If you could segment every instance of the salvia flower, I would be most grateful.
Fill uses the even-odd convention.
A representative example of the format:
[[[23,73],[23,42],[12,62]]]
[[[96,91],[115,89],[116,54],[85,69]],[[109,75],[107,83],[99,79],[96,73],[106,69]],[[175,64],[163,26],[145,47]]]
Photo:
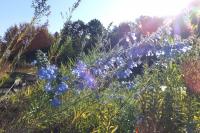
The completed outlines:
[[[126,69],[128,70],[119,70],[116,74],[117,79],[125,79],[129,77],[132,72],[130,69]]]
[[[63,74],[59,73],[58,68],[54,65],[44,65],[40,67],[38,71],[38,75],[39,79],[47,81],[46,82],[46,84],[44,86],[44,90],[47,94],[51,94],[49,95],[54,98],[50,99],[51,105],[55,107],[58,107],[61,103],[60,98],[59,100],[58,96],[64,93],[68,90],[68,86],[64,81],[68,79],[68,78],[63,76],[61,75]]]
[[[62,83],[58,84],[56,92],[56,94],[59,94],[57,95],[64,93],[68,90],[68,85],[64,82],[60,82]]]
[[[75,67],[72,71],[72,73],[78,77],[79,78],[85,77],[84,76],[84,74],[87,69],[87,65],[81,61],[78,61],[78,62]]]
[[[93,89],[96,88],[96,82],[92,75],[87,75],[86,77],[85,75],[86,86],[88,86],[88,87]]]
[[[181,54],[186,52],[190,50],[191,50],[192,46],[188,45],[189,44],[178,43],[176,44],[167,45],[163,47],[160,49],[160,54],[161,52],[163,56],[167,58],[167,57],[172,58],[176,56],[177,54]]]
[[[133,69],[133,68],[138,66],[136,62],[132,60],[128,60],[127,63],[127,67],[131,69]]]
[[[117,67],[121,67],[124,66],[125,63],[123,58],[121,57],[116,57],[116,63]]]
[[[54,89],[53,88],[50,82],[47,82],[44,87],[44,89],[46,92],[50,92]]]
[[[54,99],[50,99],[51,105],[54,107],[59,107],[61,104],[60,98],[59,100],[57,97],[52,98]]]
[[[57,73],[58,72],[58,68],[54,65],[50,65],[46,67],[41,67],[38,71],[38,77],[43,80],[52,80],[56,79]]]
[[[92,71],[89,70],[85,64],[86,63],[81,62],[83,61],[78,61],[78,62],[75,67],[72,71],[72,73],[76,76],[77,80],[83,80],[84,82],[84,86],[92,89],[96,88],[96,82],[95,78],[92,74],[92,73],[99,74],[99,72],[102,70],[97,69],[97,70],[93,68],[93,69],[90,70]]]

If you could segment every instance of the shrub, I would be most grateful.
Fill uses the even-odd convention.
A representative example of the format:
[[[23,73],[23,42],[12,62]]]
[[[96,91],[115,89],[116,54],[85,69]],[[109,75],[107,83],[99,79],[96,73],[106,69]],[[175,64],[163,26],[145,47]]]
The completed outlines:
[[[45,27],[36,27],[30,24],[26,23],[25,24],[21,24],[18,26],[14,25],[16,26],[9,28],[7,32],[5,34],[4,39],[6,43],[6,47],[7,47],[4,51],[5,53],[9,51],[11,52],[7,58],[12,61],[18,54],[21,54],[23,56],[28,55],[29,55],[30,58],[27,57],[27,61],[33,61],[35,57],[34,56],[36,50],[41,49],[45,49],[49,48],[52,42],[52,38],[48,31]]]

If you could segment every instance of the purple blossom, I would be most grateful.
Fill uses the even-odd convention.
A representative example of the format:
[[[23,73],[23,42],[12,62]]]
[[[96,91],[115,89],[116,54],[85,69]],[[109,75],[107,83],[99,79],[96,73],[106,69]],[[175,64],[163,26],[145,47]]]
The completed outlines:
[[[125,65],[124,59],[121,57],[116,57],[116,63],[117,67],[121,67]]]
[[[83,80],[85,82],[85,86],[89,88],[93,88],[92,89],[96,88],[96,82],[95,77],[91,74],[94,73],[98,74],[98,72],[95,68],[91,69],[91,72],[88,68],[87,70],[87,66],[81,61],[79,61],[76,65],[75,69],[73,69],[72,73],[78,78],[76,79]]]
[[[85,73],[85,72],[87,69],[86,63],[85,65],[82,61],[78,61],[78,62],[75,67],[72,71],[73,74],[79,78],[80,78],[84,77]]]
[[[60,98],[59,100],[57,97],[54,97],[54,98],[50,100],[52,106],[55,107],[59,107],[61,104]]]
[[[99,76],[103,74],[103,71],[99,68],[91,68],[90,70],[92,71],[90,72],[96,76]]]
[[[90,71],[85,71],[84,75],[85,76],[81,78],[85,81],[87,87],[91,88],[95,88],[96,86],[96,81],[92,74],[91,75]]]
[[[58,95],[63,93],[67,91],[68,90],[68,86],[65,82],[61,82],[57,87],[56,95],[57,94]]]
[[[52,87],[50,82],[47,82],[45,86],[44,85],[44,90],[47,92],[51,92],[53,89],[53,87]]]
[[[116,75],[117,79],[125,79],[129,77],[132,72],[130,69],[126,69],[128,70],[121,70],[116,73]]]
[[[57,74],[58,70],[58,68],[54,65],[50,65],[46,67],[41,67],[38,71],[38,75],[40,79],[45,80],[52,80],[56,79]]]
[[[127,63],[127,67],[131,69],[134,69],[132,68],[139,66],[136,64],[138,63],[132,60],[128,60]]]
[[[38,71],[38,75],[39,79],[45,80],[46,82],[45,86],[44,87],[45,92],[50,93],[52,96],[53,94],[54,98],[50,100],[52,106],[56,107],[60,105],[61,103],[61,102],[56,96],[55,98],[56,95],[60,95],[62,94],[68,90],[68,85],[64,82],[63,81],[68,79],[67,77],[63,77],[59,72],[57,67],[54,65],[48,65],[45,67],[41,67]]]
[[[110,76],[110,75],[115,77],[121,81],[130,77],[132,73],[134,68],[142,66],[143,63],[144,65],[144,60],[146,61],[145,59],[152,61],[152,65],[154,58],[156,61],[163,58],[160,57],[166,57],[166,58],[170,57],[175,57],[177,54],[184,53],[191,49],[191,48],[192,47],[187,44],[183,43],[170,44],[167,42],[163,42],[163,45],[159,44],[159,39],[156,43],[155,38],[148,38],[154,40],[140,43],[133,45],[126,49],[121,49],[114,51],[108,56],[110,57],[101,58],[96,61],[91,68],[87,66],[84,62],[80,61],[78,62],[73,70],[73,74],[76,76],[77,80],[81,82],[80,87],[80,88],[84,88],[86,87],[91,88],[95,88],[97,87],[97,83],[96,79],[103,78],[101,79],[105,80],[105,77]],[[127,88],[132,88],[134,84],[132,82],[128,83],[126,83]]]
[[[191,46],[187,44],[178,43],[180,44],[168,45],[167,45],[161,48],[159,52],[163,54],[160,55],[163,55],[165,57],[169,57],[170,58],[174,57],[178,54],[181,54],[186,52],[190,50],[191,50],[192,46]]]

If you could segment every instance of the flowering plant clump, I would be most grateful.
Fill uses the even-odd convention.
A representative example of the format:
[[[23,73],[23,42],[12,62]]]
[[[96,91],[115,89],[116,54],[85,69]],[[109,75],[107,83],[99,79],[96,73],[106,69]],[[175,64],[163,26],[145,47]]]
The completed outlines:
[[[29,127],[34,130],[35,129],[42,132],[105,132],[142,132],[146,133],[155,132],[196,132],[199,128],[199,99],[197,94],[199,94],[198,70],[199,66],[199,60],[191,60],[191,57],[195,57],[195,59],[199,59],[199,52],[193,44],[193,41],[185,40],[171,36],[170,30],[166,27],[160,27],[158,31],[137,41],[130,42],[130,38],[125,40],[130,44],[126,47],[119,45],[108,50],[103,48],[104,42],[102,44],[86,54],[82,53],[76,60],[69,60],[68,64],[61,64],[59,66],[51,64],[46,55],[42,52],[38,50],[36,66],[38,66],[37,73],[38,79],[42,81],[35,85],[32,93],[28,94],[31,98],[27,100],[31,103],[22,114],[23,127]],[[109,40],[105,45],[109,45]],[[185,61],[188,57],[189,61]],[[52,108],[51,106],[55,107],[60,108]],[[130,33],[134,35],[137,33]]]
[[[47,61],[47,57],[44,54],[41,54],[41,51],[39,51],[41,56],[42,55],[43,55],[43,58],[38,58],[38,59],[40,63],[37,75],[38,75],[39,79],[44,80],[45,82],[44,89],[46,93],[50,95],[50,100],[51,104],[55,107],[58,107],[61,103],[61,102],[58,97],[64,93],[67,92],[68,88],[68,85],[65,83],[66,77],[63,77],[59,72],[58,68],[54,65],[49,65],[51,64]],[[46,61],[46,62],[39,60],[41,59]]]
[[[86,63],[85,65],[82,61],[78,61],[78,62],[75,67],[72,71],[72,72],[76,77],[77,80],[75,81],[77,82],[79,87],[81,87],[78,89],[82,89],[87,87],[88,88],[95,89],[97,86],[97,82],[95,78],[91,73],[89,69],[88,70]]]
[[[128,88],[134,88],[134,81],[131,79],[142,73],[143,69],[142,69],[144,64],[151,65],[157,63],[162,63],[167,60],[176,59],[177,55],[182,54],[188,51],[192,48],[189,44],[189,42],[184,42],[178,39],[173,42],[170,42],[166,35],[170,35],[170,31],[169,27],[161,27],[157,32],[146,38],[140,42],[135,42],[128,47],[120,47],[109,53],[105,56],[100,57],[99,59],[94,62],[91,66],[87,66],[83,61],[79,60],[72,71],[75,77],[74,82],[74,86],[78,89],[82,90],[85,88],[89,88],[93,90],[102,87],[102,84],[105,84],[105,81],[110,81],[114,79],[120,82],[121,86],[125,86]],[[68,90],[68,85],[64,81],[61,74],[60,74],[58,69],[55,65],[51,65],[43,52],[39,51],[38,54],[38,65],[40,66],[38,70],[38,74],[39,78],[46,81],[45,87],[44,88],[45,92],[49,93],[52,97],[51,102],[55,105],[59,105],[60,103],[57,97],[62,94]],[[112,83],[110,82],[108,85]]]
[[[135,76],[139,73],[141,73],[139,71],[143,64],[148,63],[146,64],[152,65],[152,63],[160,62],[158,61],[161,60],[163,61],[168,60],[175,59],[177,55],[182,54],[190,50],[191,50],[192,47],[188,44],[182,43],[184,42],[178,42],[180,43],[173,44],[161,45],[147,44],[139,46],[134,46],[128,49],[121,50],[119,54],[116,50],[116,53],[111,53],[110,57],[105,57],[98,60],[91,67],[87,67],[82,61],[79,61],[73,71],[73,72],[79,80],[79,86],[86,86],[90,88],[96,88],[97,86],[97,79],[103,79],[112,78],[112,77],[122,82],[122,81],[126,81],[130,82],[129,79],[134,76]]]

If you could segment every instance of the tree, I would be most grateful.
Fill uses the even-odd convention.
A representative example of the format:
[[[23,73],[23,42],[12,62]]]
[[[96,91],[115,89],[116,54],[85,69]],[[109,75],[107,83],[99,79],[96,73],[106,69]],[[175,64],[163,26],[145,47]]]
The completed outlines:
[[[76,50],[76,55],[80,54],[81,51],[82,53],[84,46],[85,48],[85,43],[86,43],[85,41],[86,37],[85,39],[87,32],[87,27],[84,23],[83,21],[79,20],[77,21],[75,21],[72,25],[72,36],[71,36],[73,44],[73,48]]]
[[[128,43],[126,39],[131,32],[131,23],[122,23],[118,26],[115,26],[109,35],[109,38],[111,43],[111,47],[117,46],[115,45],[119,43],[120,46],[128,46]]]
[[[99,20],[95,19],[91,20],[90,23],[89,21],[87,25],[88,29],[89,34],[90,32],[91,37],[95,38],[101,36],[102,36],[104,27],[103,26]]]
[[[88,53],[88,51],[92,49],[94,47],[95,47],[98,42],[102,37],[103,36],[103,32],[104,28],[100,21],[96,19],[91,20],[89,23],[88,21],[87,28],[87,34],[89,38],[87,41],[85,46],[84,49],[85,52]]]
[[[20,54],[25,54],[30,56],[26,56],[29,61],[33,60],[35,56],[34,55],[35,51],[39,49],[44,49],[49,48],[52,42],[52,38],[48,31],[46,27],[37,27],[31,24],[27,23],[23,23],[18,26],[16,25],[12,26],[5,32],[4,39],[6,44],[5,44],[7,48],[3,50],[11,51],[10,52],[8,59],[12,60],[20,53],[18,52],[23,52]],[[30,53],[32,54],[29,54]]]
[[[12,42],[11,41],[19,34],[19,29],[17,25],[15,25],[10,27],[9,27],[5,33],[4,34],[4,38],[3,36],[4,41],[8,44]]]
[[[56,63],[67,62],[68,58],[73,59],[74,59],[78,57],[83,50],[84,46],[85,46],[85,42],[87,31],[87,25],[85,25],[83,21],[79,20],[73,22],[72,21],[68,21],[64,24],[64,28],[61,31],[61,37],[59,45],[58,51],[61,51],[57,58],[59,58],[59,61]],[[67,49],[68,51],[65,50]],[[66,52],[61,52],[64,51]]]
[[[141,16],[136,20],[138,27],[139,25],[140,30],[143,35],[145,35],[145,36],[157,31],[157,30],[163,23],[163,18],[155,17],[145,16]]]
[[[50,13],[50,5],[47,4],[47,1],[49,0],[33,0],[32,2],[32,6],[34,9],[34,16],[37,18],[39,18],[43,16],[48,16]]]

